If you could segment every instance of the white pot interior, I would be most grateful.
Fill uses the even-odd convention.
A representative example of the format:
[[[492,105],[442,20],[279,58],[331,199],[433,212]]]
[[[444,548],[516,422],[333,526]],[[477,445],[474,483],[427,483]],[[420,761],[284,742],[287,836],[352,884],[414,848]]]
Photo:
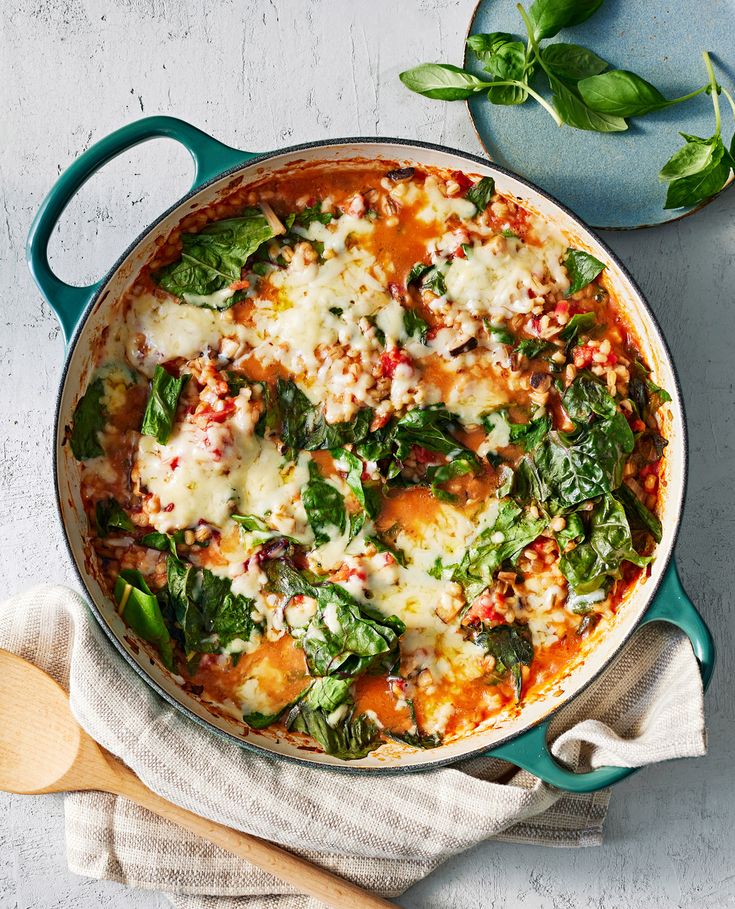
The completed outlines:
[[[349,762],[349,769],[421,767],[452,760],[489,748],[539,722],[585,687],[609,661],[639,622],[660,580],[672,550],[683,499],[685,475],[685,437],[681,402],[678,387],[662,336],[638,292],[610,252],[588,230],[548,197],[495,167],[455,153],[395,142],[356,143],[320,146],[285,152],[245,166],[234,175],[223,177],[180,204],[140,240],[109,279],[91,313],[73,341],[60,396],[56,441],[57,479],[62,519],[72,555],[98,612],[131,661],[156,688],[204,722],[242,742],[310,762],[345,767],[345,763],[313,749],[300,748],[298,740],[255,731],[182,688],[178,682],[126,628],[99,583],[93,556],[84,550],[86,519],[80,497],[78,467],[63,439],[77,401],[94,367],[93,354],[96,339],[116,316],[116,303],[148,258],[156,241],[167,236],[187,213],[217,201],[235,188],[259,180],[274,171],[303,162],[381,159],[448,168],[494,177],[499,190],[516,196],[534,210],[558,223],[572,244],[586,249],[607,264],[607,275],[637,337],[655,382],[670,391],[672,402],[665,410],[663,432],[669,440],[662,479],[664,535],[649,577],[640,579],[605,638],[584,651],[565,675],[525,702],[520,713],[496,716],[489,727],[480,727],[470,736],[429,751],[417,751],[395,743],[385,745],[361,760]]]

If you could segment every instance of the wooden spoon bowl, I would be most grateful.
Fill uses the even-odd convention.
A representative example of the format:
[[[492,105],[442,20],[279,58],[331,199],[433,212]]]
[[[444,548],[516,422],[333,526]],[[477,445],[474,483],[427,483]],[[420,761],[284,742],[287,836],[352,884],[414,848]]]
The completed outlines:
[[[367,893],[355,885],[295,856],[276,845],[221,825],[181,808],[148,789],[128,767],[98,745],[79,725],[70,710],[66,692],[42,670],[16,655],[0,648],[0,789],[11,793],[32,794],[66,791],[99,790],[127,797],[138,804],[254,864],[303,893],[310,895],[337,909],[386,909],[394,904]]]

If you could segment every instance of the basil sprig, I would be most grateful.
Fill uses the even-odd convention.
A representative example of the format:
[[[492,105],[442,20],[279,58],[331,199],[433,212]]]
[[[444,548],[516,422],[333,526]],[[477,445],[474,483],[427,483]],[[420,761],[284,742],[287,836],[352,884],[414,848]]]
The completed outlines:
[[[716,82],[708,52],[703,54],[709,77],[708,83],[677,98],[668,98],[655,86],[633,71],[609,69],[606,61],[585,46],[561,42],[544,46],[541,42],[556,35],[562,30],[582,23],[596,12],[604,0],[536,0],[528,11],[519,3],[517,7],[527,32],[525,41],[505,31],[471,35],[467,41],[468,47],[489,78],[484,79],[451,64],[425,63],[401,73],[399,78],[409,89],[434,100],[462,100],[483,92],[491,103],[502,105],[522,105],[531,97],[541,105],[559,125],[565,124],[577,129],[607,133],[628,130],[628,118],[644,116],[689,100],[705,92],[712,96],[716,122],[715,134],[708,139],[681,134],[687,144],[668,161],[660,175],[661,181],[670,181],[665,207],[674,208],[695,205],[714,195],[728,182],[731,170],[735,170],[735,136],[728,151],[722,139],[718,96],[721,92],[735,111],[735,103],[729,92]],[[551,92],[551,103],[530,84],[538,73],[544,77]]]

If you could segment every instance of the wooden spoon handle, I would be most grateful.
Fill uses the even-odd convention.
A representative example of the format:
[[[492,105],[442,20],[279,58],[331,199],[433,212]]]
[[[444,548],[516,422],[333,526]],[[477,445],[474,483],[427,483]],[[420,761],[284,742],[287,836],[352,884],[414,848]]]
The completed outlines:
[[[146,787],[130,769],[106,752],[105,757],[114,768],[114,792],[130,799],[139,805],[261,868],[275,877],[291,885],[299,892],[315,897],[333,909],[395,909],[395,904],[368,893],[354,884],[294,855],[277,845],[227,827],[195,814],[168,801]],[[108,777],[103,788],[111,791],[113,787]]]

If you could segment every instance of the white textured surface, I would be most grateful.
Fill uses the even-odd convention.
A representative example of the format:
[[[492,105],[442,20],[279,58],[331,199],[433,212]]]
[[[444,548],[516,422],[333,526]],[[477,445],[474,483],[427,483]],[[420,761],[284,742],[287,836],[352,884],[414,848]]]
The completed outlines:
[[[314,139],[363,134],[419,138],[479,152],[464,106],[428,102],[406,93],[396,78],[400,68],[429,58],[457,61],[474,0],[260,1],[237,0],[13,0],[0,19],[0,97],[4,140],[0,145],[0,279],[0,357],[4,365],[0,411],[0,528],[4,589],[10,593],[37,580],[73,580],[54,514],[50,451],[54,398],[63,358],[63,342],[53,315],[41,301],[22,260],[30,219],[58,173],[95,140],[142,114],[169,113],[188,119],[233,146],[257,151]],[[735,534],[733,347],[735,332],[735,193],[731,192],[697,216],[654,231],[608,236],[647,294],[669,340],[680,372],[689,420],[692,477],[677,556],[684,582],[716,634],[721,662],[708,699],[710,750],[708,758],[649,768],[616,789],[609,818],[607,843],[602,849],[570,852],[489,843],[455,860],[400,900],[405,907],[490,907],[632,909],[735,907],[735,793],[732,786],[735,705],[726,680],[734,673],[732,540]],[[84,284],[99,277],[141,227],[185,189],[191,170],[185,151],[160,140],[110,165],[89,183],[65,215],[51,255],[61,277]],[[150,909],[166,905],[161,897],[73,877],[65,870],[60,800],[50,797],[30,799],[0,796],[0,907],[11,909],[89,908]]]

